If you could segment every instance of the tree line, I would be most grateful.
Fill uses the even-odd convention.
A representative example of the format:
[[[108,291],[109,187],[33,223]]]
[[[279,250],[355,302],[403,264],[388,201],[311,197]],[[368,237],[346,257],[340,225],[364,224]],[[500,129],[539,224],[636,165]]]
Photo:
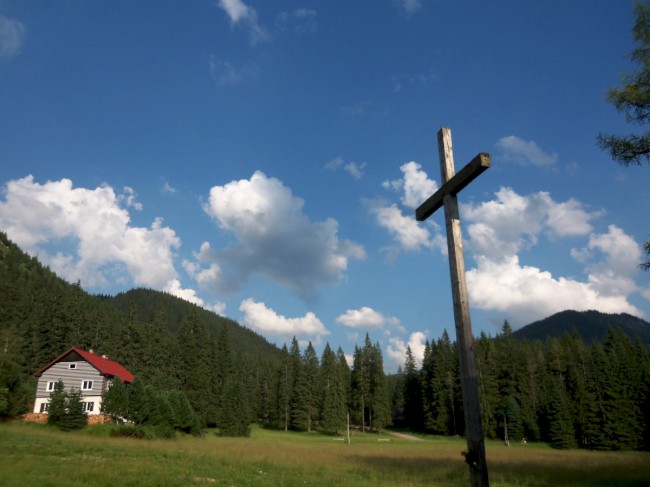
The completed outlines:
[[[604,341],[587,343],[576,333],[534,341],[516,339],[509,324],[505,321],[500,334],[493,338],[482,334],[474,343],[479,382],[483,429],[487,438],[515,441],[544,441],[557,448],[582,448],[596,450],[650,450],[650,348],[639,341],[634,342],[625,334],[614,329],[608,330]],[[443,435],[462,435],[464,431],[462,403],[455,345],[445,331],[440,339],[426,343],[421,367],[417,367],[412,352],[408,347],[404,367],[392,380],[391,388],[394,424],[420,431]]]

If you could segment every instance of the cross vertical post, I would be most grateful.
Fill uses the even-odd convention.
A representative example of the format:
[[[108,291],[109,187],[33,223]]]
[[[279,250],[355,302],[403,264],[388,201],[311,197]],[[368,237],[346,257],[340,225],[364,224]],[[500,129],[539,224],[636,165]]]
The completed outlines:
[[[490,155],[483,153],[477,156],[457,174],[455,173],[450,128],[443,127],[438,133],[438,145],[441,168],[442,187],[416,210],[417,221],[423,221],[444,204],[454,314],[459,360],[459,364],[467,446],[465,457],[470,469],[471,483],[472,487],[488,487],[489,483],[481,418],[477,372],[473,346],[474,341],[472,335],[462,242],[461,226],[458,208],[457,193],[491,165]]]

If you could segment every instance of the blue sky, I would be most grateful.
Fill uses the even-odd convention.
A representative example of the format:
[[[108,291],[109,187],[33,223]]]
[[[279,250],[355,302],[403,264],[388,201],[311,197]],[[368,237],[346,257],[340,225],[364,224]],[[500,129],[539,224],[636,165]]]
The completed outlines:
[[[381,345],[388,371],[397,368],[409,343],[419,358],[425,339],[436,340],[445,328],[455,337],[443,212],[417,224],[413,211],[441,184],[436,135],[441,126],[451,127],[457,171],[481,151],[492,154],[492,168],[461,192],[460,201],[473,330],[494,335],[506,319],[516,328],[564,309],[595,309],[650,317],[650,274],[638,270],[641,243],[647,239],[648,167],[621,168],[595,145],[598,132],[627,133],[633,130],[606,100],[606,89],[621,85],[621,75],[630,69],[632,1],[565,2],[382,0],[343,2],[230,0],[137,2],[49,2],[1,0],[0,9],[0,227],[14,241],[65,278],[93,293],[117,293],[138,286],[165,290],[237,320],[280,345],[295,336],[322,349],[326,341],[350,354],[367,333]]]

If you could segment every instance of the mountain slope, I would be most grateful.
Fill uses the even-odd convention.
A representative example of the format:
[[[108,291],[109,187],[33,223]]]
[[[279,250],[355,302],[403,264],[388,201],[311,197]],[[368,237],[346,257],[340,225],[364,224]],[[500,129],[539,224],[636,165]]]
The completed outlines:
[[[616,314],[608,314],[595,311],[581,311],[567,310],[555,314],[542,320],[534,322],[514,332],[514,337],[531,340],[544,340],[548,337],[560,337],[566,333],[577,331],[582,338],[587,342],[603,340],[609,327],[621,330],[634,340],[639,339],[646,344],[650,344],[650,324],[644,320],[626,313]]]

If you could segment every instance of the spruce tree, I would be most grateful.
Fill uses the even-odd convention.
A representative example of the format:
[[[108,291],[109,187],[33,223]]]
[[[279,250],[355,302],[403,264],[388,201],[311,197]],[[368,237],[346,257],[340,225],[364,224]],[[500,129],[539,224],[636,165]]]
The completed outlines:
[[[404,416],[407,427],[415,431],[419,431],[423,429],[423,413],[422,392],[420,376],[418,372],[416,363],[410,346],[407,346],[404,373]]]
[[[115,422],[120,421],[127,417],[128,413],[128,398],[126,390],[126,386],[122,380],[118,377],[115,377],[109,384],[102,401],[101,412],[110,416],[112,421]]]
[[[246,437],[250,435],[250,424],[249,409],[246,391],[245,391],[241,381],[238,377],[230,376],[224,386],[223,390],[225,409],[231,413],[221,419],[220,430],[220,435],[225,436],[244,436]]]
[[[64,431],[69,431],[81,429],[87,425],[87,417],[83,407],[83,399],[80,391],[72,389],[67,395],[65,403],[66,411],[62,418],[58,421],[57,426]]]
[[[50,399],[48,413],[48,424],[53,425],[58,425],[63,419],[66,413],[67,394],[64,389],[64,384],[62,380],[59,380],[55,383],[53,392],[50,395]]]

